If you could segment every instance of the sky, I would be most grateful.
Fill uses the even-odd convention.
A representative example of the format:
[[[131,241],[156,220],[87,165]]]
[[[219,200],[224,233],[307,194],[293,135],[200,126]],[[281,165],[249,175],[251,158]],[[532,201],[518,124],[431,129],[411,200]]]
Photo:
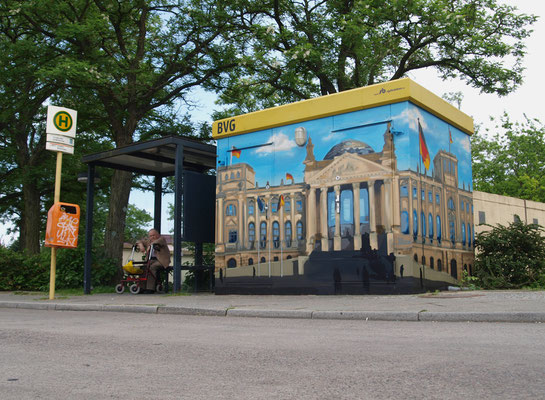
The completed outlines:
[[[453,92],[463,92],[463,98],[460,110],[473,117],[474,123],[484,129],[493,130],[495,123],[490,122],[490,117],[499,118],[506,110],[510,116],[512,121],[524,121],[524,114],[530,118],[536,118],[545,123],[545,109],[543,105],[542,94],[545,88],[543,73],[543,65],[545,65],[545,54],[542,43],[545,38],[545,1],[535,0],[502,0],[503,3],[516,6],[520,12],[536,15],[540,17],[533,27],[534,33],[526,40],[527,52],[524,62],[525,69],[524,76],[524,83],[515,91],[507,96],[502,97],[492,94],[483,94],[459,80],[442,81],[433,70],[425,70],[408,73],[409,77],[435,94],[441,96],[446,93]],[[211,121],[209,116],[214,108],[215,95],[196,91],[200,105],[192,112],[194,121]],[[130,202],[140,208],[145,209],[153,215],[153,194],[133,191],[130,198]],[[163,214],[162,219],[163,233],[168,233],[172,229],[172,225],[167,216],[168,204],[173,202],[172,196],[166,195],[163,199]],[[0,243],[7,244],[13,240],[13,236],[7,235],[7,225],[0,225]]]

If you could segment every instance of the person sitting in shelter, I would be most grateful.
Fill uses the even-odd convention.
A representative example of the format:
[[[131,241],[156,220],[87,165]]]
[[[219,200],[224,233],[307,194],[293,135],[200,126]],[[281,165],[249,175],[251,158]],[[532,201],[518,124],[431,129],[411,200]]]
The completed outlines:
[[[156,281],[155,277],[157,277],[158,271],[168,267],[170,263],[170,251],[165,240],[156,229],[151,229],[148,233],[148,238],[140,240],[137,243],[139,250],[146,253],[146,261],[150,260],[149,268],[152,274],[149,274],[146,283],[146,292],[153,293],[156,287]]]

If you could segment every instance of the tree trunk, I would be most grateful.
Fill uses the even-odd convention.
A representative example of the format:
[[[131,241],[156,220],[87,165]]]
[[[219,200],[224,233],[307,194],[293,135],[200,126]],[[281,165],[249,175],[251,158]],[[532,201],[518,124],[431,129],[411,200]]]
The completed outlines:
[[[30,254],[38,254],[40,251],[40,224],[41,220],[40,209],[40,195],[37,186],[35,182],[23,183],[23,206],[20,231],[21,233],[21,237],[20,244],[22,248],[27,250]]]
[[[109,211],[105,229],[105,238],[104,247],[106,257],[112,258],[118,261],[120,268],[122,264],[122,257],[124,238],[124,232],[127,209],[132,183],[132,173],[119,170],[115,170],[113,175],[109,203]]]

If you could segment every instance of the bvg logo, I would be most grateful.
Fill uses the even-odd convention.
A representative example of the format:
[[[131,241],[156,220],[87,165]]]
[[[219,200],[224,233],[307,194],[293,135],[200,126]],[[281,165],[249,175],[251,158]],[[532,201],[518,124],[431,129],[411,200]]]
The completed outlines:
[[[235,123],[235,119],[230,119],[232,120],[220,121],[218,122],[217,131],[218,134],[233,132],[234,132],[236,128]]]
[[[53,119],[54,126],[59,130],[63,132],[65,132],[69,131],[72,127],[73,122],[71,117],[70,114],[65,111],[61,111],[57,113],[56,113]]]

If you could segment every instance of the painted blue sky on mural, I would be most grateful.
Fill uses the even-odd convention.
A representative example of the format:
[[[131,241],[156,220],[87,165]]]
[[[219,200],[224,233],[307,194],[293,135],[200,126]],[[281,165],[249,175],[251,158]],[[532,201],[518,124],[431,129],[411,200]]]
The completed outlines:
[[[303,182],[304,166],[303,162],[307,154],[306,147],[297,145],[295,141],[295,128],[304,127],[314,146],[314,156],[319,162],[337,144],[349,139],[363,142],[371,147],[377,153],[382,151],[387,123],[391,121],[391,129],[394,135],[398,170],[422,170],[419,150],[418,121],[421,124],[431,158],[431,171],[426,171],[429,177],[433,172],[433,159],[440,150],[449,151],[457,157],[459,168],[459,179],[458,186],[472,189],[470,137],[466,134],[426,111],[408,102],[402,102],[313,120],[231,137],[218,140],[218,160],[221,165],[230,165],[240,163],[246,163],[252,166],[256,174],[256,181],[261,188],[267,183],[273,186],[280,185],[282,179],[286,184],[286,173],[292,174],[295,183]],[[241,150],[240,157],[233,156],[230,150],[234,147]],[[449,144],[449,128],[454,142]]]

